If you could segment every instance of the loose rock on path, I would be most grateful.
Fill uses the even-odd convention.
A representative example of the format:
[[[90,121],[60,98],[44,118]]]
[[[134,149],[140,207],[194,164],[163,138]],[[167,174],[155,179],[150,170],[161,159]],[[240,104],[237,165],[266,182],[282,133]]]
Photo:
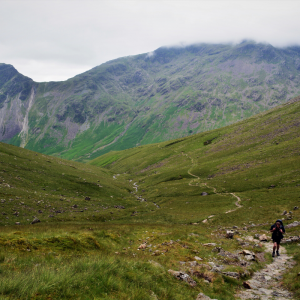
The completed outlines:
[[[291,257],[287,256],[285,249],[286,248],[280,247],[280,256],[274,257],[273,262],[265,266],[265,268],[259,271],[255,272],[252,278],[244,283],[245,290],[241,291],[236,295],[237,299],[258,299],[262,300],[273,299],[282,300],[289,299],[293,299],[292,294],[287,290],[281,286],[282,274],[284,273],[295,264]],[[273,243],[266,243],[266,251],[272,253],[273,249]]]

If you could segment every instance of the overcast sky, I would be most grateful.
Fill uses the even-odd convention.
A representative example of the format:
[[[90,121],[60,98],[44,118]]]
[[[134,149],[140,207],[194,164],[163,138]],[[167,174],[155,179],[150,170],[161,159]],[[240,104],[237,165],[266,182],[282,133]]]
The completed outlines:
[[[162,46],[197,43],[202,42],[214,43],[221,42],[239,42],[244,39],[253,39],[259,42],[266,42],[275,46],[300,45],[300,1],[253,0],[249,1],[207,0],[182,1],[176,0],[167,1],[159,0],[141,0],[137,1],[115,0],[106,1],[70,0],[37,0],[33,1],[25,0],[0,0],[0,62],[14,65],[18,71],[36,81],[65,80],[109,60],[124,56],[150,52]]]

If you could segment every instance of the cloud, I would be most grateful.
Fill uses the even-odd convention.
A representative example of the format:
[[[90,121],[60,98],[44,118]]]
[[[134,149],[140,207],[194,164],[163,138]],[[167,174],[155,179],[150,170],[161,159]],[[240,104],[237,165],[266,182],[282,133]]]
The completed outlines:
[[[252,39],[259,42],[265,42],[281,47],[292,44],[300,44],[300,23],[299,19],[300,1],[258,1],[254,0],[232,1],[223,0],[205,1],[181,1],[177,0],[167,1],[150,0],[136,1],[117,0],[85,1],[57,0],[25,1],[9,1],[1,0],[0,5],[0,27],[0,62],[13,64],[21,72],[37,81],[66,79],[102,63],[115,58],[142,53],[151,53],[160,46],[185,45],[202,42],[213,43],[236,43],[244,39]]]

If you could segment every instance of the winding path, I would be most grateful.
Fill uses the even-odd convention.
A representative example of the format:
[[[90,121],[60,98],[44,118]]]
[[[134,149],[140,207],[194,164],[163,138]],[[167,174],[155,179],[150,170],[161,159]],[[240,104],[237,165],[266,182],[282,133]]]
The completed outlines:
[[[242,207],[241,203],[240,205],[241,199],[236,194],[232,193],[218,193],[215,187],[211,187],[206,184],[208,183],[203,183],[203,185],[205,185],[209,188],[213,189],[214,193],[220,195],[227,195],[229,194],[236,198],[238,200],[235,203],[235,204],[237,207],[236,208],[225,212],[227,214],[236,211],[237,209]],[[200,180],[200,177],[194,174],[192,174],[190,170],[193,168],[194,164],[193,159],[186,154],[184,153],[181,155],[184,155],[190,159],[192,163],[192,165],[190,169],[188,170],[188,174],[194,177],[199,180]],[[192,182],[196,179],[192,179],[189,183],[189,186],[199,186],[197,185],[193,185]]]

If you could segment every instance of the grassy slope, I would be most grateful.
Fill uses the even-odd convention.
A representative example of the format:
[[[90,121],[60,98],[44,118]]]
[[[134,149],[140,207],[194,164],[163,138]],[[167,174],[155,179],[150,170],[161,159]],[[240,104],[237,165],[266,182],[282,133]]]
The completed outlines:
[[[128,183],[113,180],[113,175],[110,171],[48,156],[13,146],[1,143],[0,146],[0,187],[1,209],[2,214],[0,221],[0,225],[11,225],[21,221],[21,224],[28,224],[33,220],[34,216],[39,218],[43,222],[72,221],[87,219],[98,221],[110,220],[112,217],[110,213],[114,205],[122,205],[126,207],[126,212],[131,206],[136,206],[129,192],[132,189]],[[90,197],[92,200],[85,200],[85,197]],[[73,205],[78,205],[76,209],[72,208]]]
[[[230,241],[224,237],[224,227],[239,226],[237,237],[262,232],[267,233],[270,224],[285,210],[289,211],[299,203],[299,124],[300,102],[297,98],[294,103],[290,103],[268,112],[228,127],[172,141],[109,153],[92,161],[94,165],[103,165],[106,169],[50,157],[1,143],[1,179],[5,180],[1,185],[2,210],[8,214],[0,216],[2,224],[12,224],[19,219],[23,225],[36,214],[43,222],[34,225],[2,226],[0,237],[0,294],[3,299],[157,299],[195,299],[200,291],[219,300],[232,299],[235,291],[247,277],[246,268],[239,265],[235,259],[223,258],[202,244],[212,241],[227,251],[236,253],[245,248],[260,253],[262,248],[249,244],[241,247],[236,239]],[[178,261],[195,261],[195,255],[202,257],[204,265],[212,261],[225,265],[224,271],[236,271],[245,277],[238,280],[197,267],[212,283],[205,283],[204,278],[193,276],[198,285],[194,288],[168,274],[168,269],[189,271],[189,267],[181,266]],[[293,289],[297,289],[299,283],[296,267],[284,281]],[[230,192],[240,197],[243,207],[229,214],[224,212],[235,208],[235,199]],[[144,252],[136,249],[144,240],[150,245]],[[261,266],[263,262],[254,262],[247,270],[252,272]],[[300,213],[298,209],[292,213],[295,221],[300,219]],[[49,206],[66,211],[61,214],[52,212]],[[288,231],[288,235],[300,233],[297,227]],[[129,193],[136,181],[139,192]],[[78,212],[73,212],[72,204],[78,204]],[[115,209],[113,205],[124,205],[126,209]],[[140,202],[135,196],[139,195],[148,201]],[[206,223],[200,222],[211,215],[215,215]],[[14,208],[19,212],[19,217],[13,216]],[[299,249],[290,247],[289,251],[296,253]],[[161,266],[153,265],[149,260],[158,262]],[[83,200],[85,196],[91,196],[91,201]],[[201,196],[201,192],[207,192],[209,196]],[[210,144],[203,146],[207,140],[212,140]],[[103,188],[97,187],[98,180]],[[265,258],[270,261],[270,254]],[[56,217],[49,218],[50,213]],[[38,213],[39,208],[44,214]]]
[[[300,173],[300,150],[299,146],[300,138],[299,124],[300,114],[300,97],[291,102],[267,112],[230,126],[215,130],[172,141],[139,147],[120,152],[112,152],[93,160],[91,164],[105,167],[114,172],[128,173],[128,178],[132,177],[139,181],[139,188],[143,196],[150,202],[154,201],[166,209],[160,212],[176,222],[181,222],[183,217],[182,206],[187,215],[194,211],[194,217],[189,220],[195,222],[204,220],[211,213],[218,215],[211,222],[215,224],[226,222],[237,222],[240,226],[243,222],[254,219],[258,222],[271,221],[284,210],[290,210],[295,206],[299,205]],[[223,214],[225,208],[234,208],[235,198],[230,195],[232,192],[241,197],[243,207],[229,216]],[[204,198],[199,195],[205,190],[210,195]],[[210,140],[212,144],[204,145],[204,142]],[[268,188],[273,184],[276,188]],[[204,205],[208,209],[201,209]],[[190,173],[200,178],[195,178]]]

